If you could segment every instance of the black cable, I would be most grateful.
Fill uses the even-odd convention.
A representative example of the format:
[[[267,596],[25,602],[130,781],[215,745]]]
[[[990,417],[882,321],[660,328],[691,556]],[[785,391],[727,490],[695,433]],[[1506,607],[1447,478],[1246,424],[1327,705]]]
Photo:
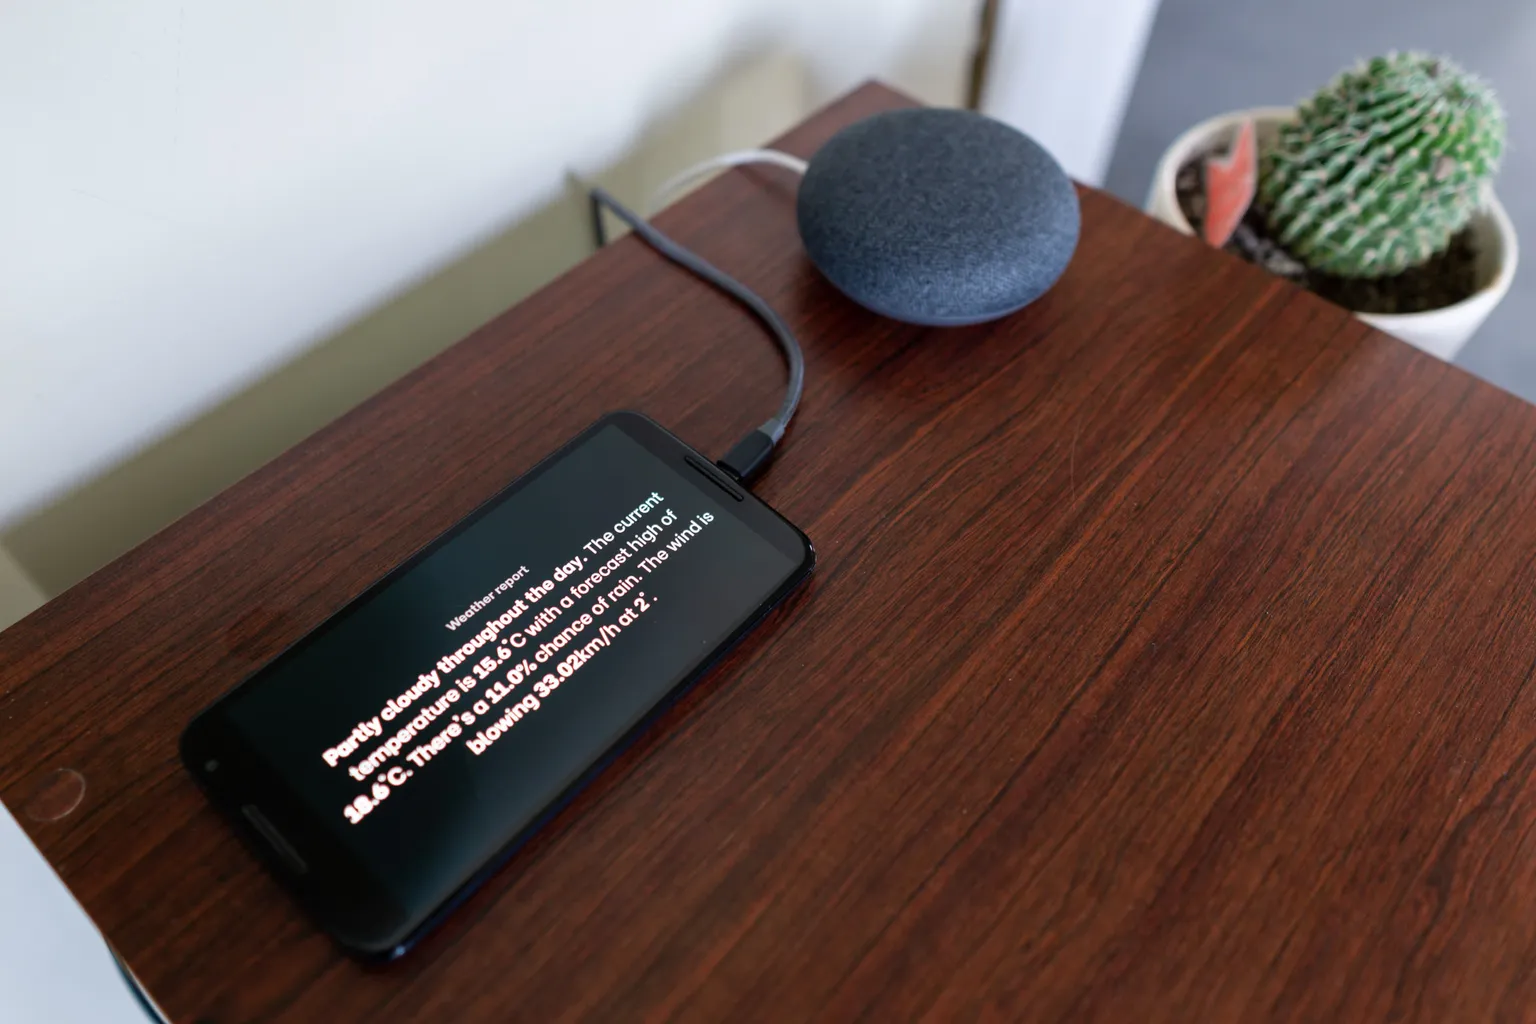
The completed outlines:
[[[632,228],[636,235],[666,258],[688,270],[737,300],[757,316],[773,335],[784,354],[789,370],[789,380],[785,397],[776,415],[737,443],[717,464],[737,480],[746,483],[760,472],[783,434],[799,403],[804,387],[804,359],[799,343],[786,323],[760,296],[655,228],[600,187],[592,185],[589,189],[594,237],[600,247],[606,241],[601,217],[604,206]]]
[[[603,202],[595,194],[596,186],[584,185],[588,191],[591,224],[595,247],[600,249],[606,246],[608,241],[603,216]]]
[[[776,415],[737,443],[717,464],[739,482],[749,483],[763,468],[797,408],[804,386],[804,358],[797,339],[784,321],[760,296],[652,226],[600,187],[590,186],[589,191],[592,230],[598,248],[607,244],[601,210],[606,207],[632,228],[637,235],[664,256],[736,299],[756,315],[772,333],[784,353],[789,369],[789,381],[786,395]],[[114,949],[108,944],[108,949],[127,987],[147,1017],[156,1024],[165,1021]]]

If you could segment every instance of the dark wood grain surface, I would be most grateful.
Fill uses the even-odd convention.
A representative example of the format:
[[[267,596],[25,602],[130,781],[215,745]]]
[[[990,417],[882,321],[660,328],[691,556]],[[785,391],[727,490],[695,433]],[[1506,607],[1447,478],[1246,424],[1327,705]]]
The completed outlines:
[[[79,900],[177,1020],[1064,1020],[1512,1020],[1536,1017],[1536,409],[1359,324],[1339,310],[1085,189],[1082,246],[1062,283],[1029,309],[989,326],[940,330],[905,327],[856,309],[817,278],[796,244],[791,182],[772,169],[729,173],[660,218],[663,226],[763,293],[801,333],[809,367],[805,405],[759,492],[814,538],[819,574],[413,956],[385,970],[357,967],[307,924],[178,768],[175,737],[195,712],[604,410],[633,406],[717,455],[776,406],[783,372],[773,347],[746,313],[626,238],[0,636],[0,794]],[[905,101],[868,86],[788,135],[782,145],[807,155],[840,124]],[[33,798],[66,768],[85,777],[84,797],[70,814]]]

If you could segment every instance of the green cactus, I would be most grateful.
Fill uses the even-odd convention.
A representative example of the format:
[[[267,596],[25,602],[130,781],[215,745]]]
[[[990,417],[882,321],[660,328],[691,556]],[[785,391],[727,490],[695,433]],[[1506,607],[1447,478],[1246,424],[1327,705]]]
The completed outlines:
[[[1263,155],[1258,194],[1275,238],[1312,269],[1344,277],[1374,278],[1399,273],[1442,252],[1482,205],[1484,186],[1497,170],[1505,142],[1505,117],[1491,88],[1447,59],[1416,53],[1393,54],[1368,61],[1344,72],[1297,109],[1297,118],[1280,126],[1278,141]]]

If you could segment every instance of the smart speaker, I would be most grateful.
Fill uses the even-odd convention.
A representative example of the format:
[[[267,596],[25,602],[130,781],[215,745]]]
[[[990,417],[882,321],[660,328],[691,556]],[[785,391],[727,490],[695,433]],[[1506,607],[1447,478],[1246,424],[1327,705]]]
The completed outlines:
[[[946,109],[907,109],[879,114],[841,129],[810,160],[796,199],[798,227],[808,255],[824,276],[852,300],[879,314],[915,324],[941,326],[972,324],[997,318],[1020,309],[1047,291],[1066,269],[1079,237],[1080,213],[1075,188],[1055,160],[1037,143],[1012,127],[974,112]]]

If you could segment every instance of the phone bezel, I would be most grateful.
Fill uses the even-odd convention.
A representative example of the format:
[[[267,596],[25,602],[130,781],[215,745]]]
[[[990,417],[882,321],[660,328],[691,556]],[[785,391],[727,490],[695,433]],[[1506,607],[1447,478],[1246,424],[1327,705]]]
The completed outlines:
[[[368,960],[391,959],[404,953],[485,881],[661,714],[809,575],[815,563],[814,549],[804,533],[752,494],[731,481],[703,456],[642,413],[614,412],[599,419],[369,587],[200,713],[183,732],[179,751],[186,768],[264,862],[322,929],[352,954]],[[422,914],[411,914],[370,871],[336,840],[230,723],[224,712],[239,693],[259,683],[273,668],[302,653],[308,644],[519,491],[595,433],[613,425],[683,475],[700,474],[735,500],[720,502],[744,524],[795,561],[795,570],[689,671],[683,674],[626,734],[596,755],[588,768],[482,866],[471,873],[442,904]],[[304,871],[271,843],[247,817],[245,807],[254,806],[303,861]]]

